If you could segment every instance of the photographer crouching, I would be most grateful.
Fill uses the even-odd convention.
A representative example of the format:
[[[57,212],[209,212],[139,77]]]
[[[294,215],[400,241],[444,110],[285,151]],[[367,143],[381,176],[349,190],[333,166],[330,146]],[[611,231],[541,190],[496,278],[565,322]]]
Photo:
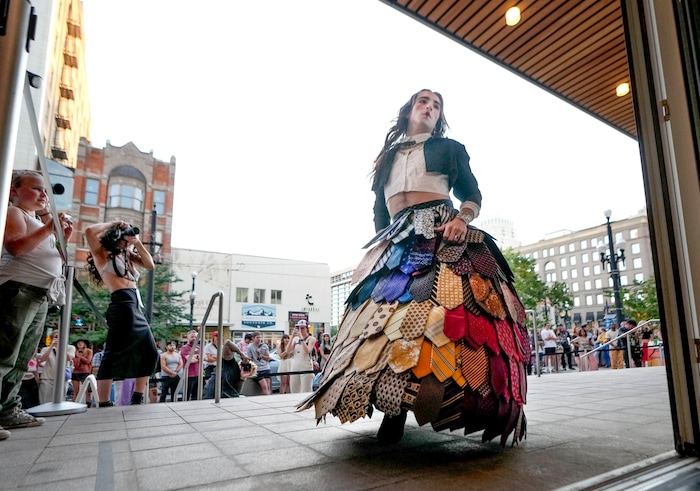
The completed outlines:
[[[158,358],[158,354],[154,339],[147,321],[140,309],[141,303],[137,287],[139,275],[136,265],[151,271],[154,267],[153,259],[139,238],[139,229],[130,225],[123,221],[114,221],[92,225],[85,230],[86,237],[90,250],[86,267],[93,282],[98,286],[105,285],[111,294],[111,301],[105,316],[108,326],[108,331],[103,358],[97,375],[99,407],[112,406],[109,396],[112,381],[130,378],[136,379],[131,404],[142,404],[147,383]]]

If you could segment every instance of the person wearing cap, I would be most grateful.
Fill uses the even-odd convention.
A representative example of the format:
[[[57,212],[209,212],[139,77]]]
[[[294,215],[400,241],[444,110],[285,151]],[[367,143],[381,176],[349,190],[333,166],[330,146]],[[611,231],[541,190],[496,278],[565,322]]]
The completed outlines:
[[[213,332],[211,339],[205,346],[203,350],[204,374],[204,382],[206,383],[212,375],[216,367],[217,362],[218,344],[218,332]]]
[[[292,339],[287,348],[286,353],[292,353],[291,372],[305,372],[300,374],[294,374],[290,375],[290,389],[291,393],[311,392],[312,390],[314,376],[312,355],[316,345],[316,339],[309,334],[307,321],[303,319],[297,322],[292,334]]]

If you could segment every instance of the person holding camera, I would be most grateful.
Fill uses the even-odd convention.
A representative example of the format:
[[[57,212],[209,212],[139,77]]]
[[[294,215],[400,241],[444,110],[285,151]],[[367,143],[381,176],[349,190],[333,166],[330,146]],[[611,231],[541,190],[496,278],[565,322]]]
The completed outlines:
[[[110,222],[100,223],[89,226],[85,231],[87,242],[90,249],[86,267],[93,282],[98,286],[104,285],[111,292],[111,301],[106,314],[108,329],[104,354],[97,376],[99,407],[112,406],[109,396],[112,380],[136,379],[131,404],[141,404],[148,380],[158,359],[158,351],[148,323],[140,309],[141,303],[137,288],[139,273],[136,266],[150,270],[154,269],[154,261],[139,238],[139,229],[130,225],[123,221],[118,220]]]
[[[72,401],[75,402],[77,398],[81,385],[92,372],[92,365],[93,352],[88,346],[88,341],[84,339],[81,339],[76,342],[75,346],[76,350],[73,362],[73,369],[71,374],[71,378],[73,389]],[[91,400],[90,394],[89,390],[86,394],[86,403],[90,408]]]
[[[43,424],[45,418],[36,418],[22,409],[19,393],[22,379],[42,337],[49,303],[59,305],[63,303],[65,280],[63,276],[63,264],[54,233],[56,227],[60,226],[67,241],[73,230],[71,218],[62,213],[58,214],[59,224],[55,223],[49,209],[49,199],[43,175],[37,171],[21,170],[13,172],[9,190],[11,205],[7,209],[2,252],[0,260],[0,341],[0,441],[10,437],[9,429],[37,426]]]
[[[300,393],[312,391],[314,375],[312,354],[315,349],[316,343],[316,339],[309,334],[307,321],[302,319],[297,322],[292,335],[292,339],[286,351],[293,353],[291,367],[291,372],[305,372],[300,374],[295,374],[290,376],[290,389],[291,393]]]

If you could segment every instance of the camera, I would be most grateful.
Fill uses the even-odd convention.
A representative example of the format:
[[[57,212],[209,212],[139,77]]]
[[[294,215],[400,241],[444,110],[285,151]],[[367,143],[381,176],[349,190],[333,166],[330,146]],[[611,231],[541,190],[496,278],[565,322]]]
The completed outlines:
[[[129,226],[127,228],[122,230],[121,233],[122,236],[135,236],[139,234],[141,230],[137,227]]]

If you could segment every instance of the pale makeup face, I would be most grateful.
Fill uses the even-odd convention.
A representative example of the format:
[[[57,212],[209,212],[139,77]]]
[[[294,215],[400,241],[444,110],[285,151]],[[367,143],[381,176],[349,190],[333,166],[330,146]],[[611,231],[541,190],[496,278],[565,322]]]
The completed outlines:
[[[48,202],[48,195],[42,178],[35,176],[26,176],[21,180],[21,185],[17,188],[12,188],[12,196],[15,200],[16,205],[28,211],[36,211],[44,209]]]
[[[407,135],[410,136],[423,133],[432,133],[440,118],[442,106],[439,97],[435,94],[426,90],[419,93],[414,103],[408,118],[408,124]]]

